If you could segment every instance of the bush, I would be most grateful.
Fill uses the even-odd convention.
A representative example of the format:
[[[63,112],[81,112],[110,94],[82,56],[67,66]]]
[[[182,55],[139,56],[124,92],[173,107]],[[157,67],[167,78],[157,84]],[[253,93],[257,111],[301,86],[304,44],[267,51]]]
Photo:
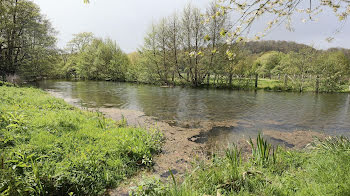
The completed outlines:
[[[14,87],[16,85],[8,82],[5,82],[0,80],[0,86]]]

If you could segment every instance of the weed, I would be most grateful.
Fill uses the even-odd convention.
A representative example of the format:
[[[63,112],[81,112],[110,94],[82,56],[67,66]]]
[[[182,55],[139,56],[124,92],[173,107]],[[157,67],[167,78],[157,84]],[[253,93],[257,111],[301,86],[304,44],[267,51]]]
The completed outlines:
[[[255,146],[251,138],[250,138],[249,142],[251,146],[252,150],[252,156],[256,164],[262,165],[265,166],[271,162],[271,158],[274,164],[276,162],[277,150],[276,150],[278,147],[276,149],[263,138],[260,133],[259,133],[256,140],[256,148]],[[272,149],[272,153],[271,151]]]

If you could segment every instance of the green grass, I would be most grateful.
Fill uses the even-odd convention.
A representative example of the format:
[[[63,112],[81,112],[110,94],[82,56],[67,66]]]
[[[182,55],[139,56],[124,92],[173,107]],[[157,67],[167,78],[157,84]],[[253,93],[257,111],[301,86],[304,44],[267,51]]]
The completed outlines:
[[[134,174],[141,168],[152,165],[152,155],[160,151],[162,136],[158,131],[154,130],[147,131],[143,129],[128,127],[122,122],[118,123],[106,118],[101,114],[96,112],[83,111],[69,105],[62,100],[55,98],[40,90],[32,88],[21,88],[0,86],[0,195],[99,195],[109,188],[117,186],[120,182]]]
[[[280,148],[273,154],[257,153],[257,151],[263,152],[267,152],[270,147],[263,138],[258,138],[257,142],[262,144],[254,147],[251,157],[247,160],[241,161],[240,150],[235,146],[227,150],[225,154],[221,157],[215,156],[208,162],[204,162],[196,163],[193,171],[189,173],[183,182],[179,184],[172,180],[167,184],[162,183],[155,179],[147,180],[134,189],[134,195],[141,195],[191,196],[214,195],[264,195],[268,196],[273,195],[313,195],[317,196],[330,195],[346,196],[350,194],[350,143],[349,139],[342,137],[316,142],[313,149],[298,151],[291,151]],[[258,161],[263,157],[265,162]]]
[[[248,90],[252,90],[259,89],[257,90],[278,91],[282,91],[299,92],[300,89],[297,83],[294,83],[290,80],[288,80],[288,84],[289,85],[285,86],[283,79],[277,80],[278,79],[260,78],[258,80],[258,86],[259,87],[255,88],[255,78],[234,78],[231,85],[228,84],[226,79],[218,82],[219,83],[214,83],[214,79],[215,78],[211,77],[209,87],[212,88],[225,89]],[[314,86],[314,82],[306,81],[304,82],[303,92],[314,92],[315,90]],[[350,92],[349,85],[344,84],[338,86],[339,88],[328,91],[333,92],[346,93]],[[174,84],[181,86],[190,86],[190,84],[181,80],[177,79]],[[208,87],[205,80],[202,87]],[[320,87],[320,92],[328,92]]]

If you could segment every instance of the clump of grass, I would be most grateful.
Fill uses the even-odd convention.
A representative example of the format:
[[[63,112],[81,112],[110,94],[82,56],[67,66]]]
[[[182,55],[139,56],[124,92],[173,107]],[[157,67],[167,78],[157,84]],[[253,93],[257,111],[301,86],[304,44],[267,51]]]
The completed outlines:
[[[160,152],[162,139],[162,135],[156,130],[146,130],[139,128],[127,127],[125,121],[117,123],[105,117],[100,113],[80,110],[69,105],[60,99],[54,98],[41,90],[30,88],[20,88],[0,86],[0,195],[100,195],[108,188],[115,187],[121,181],[137,172],[140,168],[151,166],[153,154]]]
[[[225,150],[225,157],[228,163],[229,167],[231,170],[230,174],[232,174],[232,178],[234,179],[238,179],[239,177],[239,167],[241,166],[242,160],[242,155],[241,151],[236,144],[232,144],[234,145],[232,147]]]
[[[350,142],[349,138],[342,136],[338,136],[340,137],[329,137],[323,140],[318,140],[318,144],[316,146],[319,148],[324,149],[330,151],[350,151]]]
[[[251,146],[252,150],[252,156],[256,164],[262,165],[265,166],[271,162],[271,160],[274,164],[276,161],[276,149],[263,138],[260,133],[259,133],[256,140],[256,147],[254,144],[251,138],[250,138],[249,142]]]

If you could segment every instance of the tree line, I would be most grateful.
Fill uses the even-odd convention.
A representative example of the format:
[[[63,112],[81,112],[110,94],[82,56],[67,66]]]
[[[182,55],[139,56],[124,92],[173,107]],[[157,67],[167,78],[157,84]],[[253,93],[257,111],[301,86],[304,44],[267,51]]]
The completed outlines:
[[[126,81],[126,73],[130,63],[128,57],[118,46],[115,41],[108,39],[97,38],[91,33],[84,32],[74,35],[74,37],[67,45],[66,49],[61,52],[61,62],[56,66],[60,69],[57,70],[58,77],[81,79],[93,80]]]
[[[79,33],[68,43],[66,48],[62,49],[57,48],[56,41],[56,32],[49,20],[40,13],[40,7],[33,2],[28,0],[0,0],[0,80],[12,80],[19,77],[25,80],[36,80],[46,78],[74,78],[96,80],[113,80],[124,81],[127,67],[129,63],[128,57],[113,40],[109,39],[96,38],[92,33]]]
[[[144,39],[144,45],[136,52],[126,55],[114,40],[95,37],[92,33],[86,32],[75,34],[70,42],[62,49],[56,48],[56,33],[49,21],[40,12],[40,8],[30,0],[2,0],[0,6],[0,75],[3,80],[12,75],[19,75],[23,78],[30,80],[46,78],[57,78],[138,82],[172,86],[179,85],[184,85],[196,87],[208,86],[222,88],[256,89],[267,80],[274,81],[273,90],[282,90],[328,92],[338,91],[348,88],[350,75],[349,70],[350,50],[337,48],[332,48],[328,50],[317,50],[310,46],[293,42],[279,41],[246,41],[242,38],[235,41],[230,40],[233,32],[226,29],[232,29],[234,25],[227,13],[220,13],[220,9],[214,0],[204,11],[188,4],[182,11],[163,18],[152,24]],[[240,27],[235,27],[237,33]]]
[[[183,11],[164,18],[153,24],[145,38],[144,44],[137,54],[132,55],[134,66],[130,69],[135,69],[133,79],[140,82],[157,82],[167,85],[173,85],[180,84],[194,86],[209,86],[231,88],[257,88],[260,77],[276,80],[275,90],[312,91],[325,91],[329,92],[341,90],[349,81],[349,50],[332,48],[326,51],[313,49],[313,47],[286,41],[253,41],[249,42],[239,41],[233,42],[229,40],[232,35],[225,30],[232,27],[230,17],[225,14],[217,14],[219,9],[214,1],[207,9],[203,11],[190,5],[186,6]]]

